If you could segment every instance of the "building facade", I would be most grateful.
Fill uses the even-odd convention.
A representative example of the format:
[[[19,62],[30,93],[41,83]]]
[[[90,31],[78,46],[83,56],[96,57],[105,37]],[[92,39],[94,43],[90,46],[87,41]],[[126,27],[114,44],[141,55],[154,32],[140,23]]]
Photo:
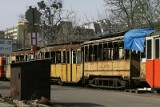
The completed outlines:
[[[9,28],[8,27],[5,31],[5,38],[11,39],[13,43],[12,42],[13,48],[12,46],[13,50],[23,49],[22,48],[24,49],[25,48],[31,48],[29,42],[30,44],[29,40],[30,42],[29,37],[29,33],[27,31],[27,27],[28,23],[26,22],[18,22],[16,26]]]

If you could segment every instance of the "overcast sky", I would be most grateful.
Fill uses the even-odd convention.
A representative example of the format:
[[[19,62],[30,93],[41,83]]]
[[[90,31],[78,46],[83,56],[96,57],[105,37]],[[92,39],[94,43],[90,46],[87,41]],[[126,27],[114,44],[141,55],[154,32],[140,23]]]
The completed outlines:
[[[28,6],[35,6],[38,4],[36,3],[42,0],[1,0],[0,7],[0,30],[6,30],[4,29],[9,28],[15,26],[18,21],[19,18],[17,17],[21,14],[25,14],[26,10],[30,7]],[[78,18],[80,18],[80,20],[85,22],[86,21],[86,17],[91,21],[99,19],[101,17],[97,17],[103,15],[105,12],[104,4],[103,0],[63,0],[64,5],[64,9],[70,10],[74,10],[76,13]],[[102,15],[98,15],[99,12]]]

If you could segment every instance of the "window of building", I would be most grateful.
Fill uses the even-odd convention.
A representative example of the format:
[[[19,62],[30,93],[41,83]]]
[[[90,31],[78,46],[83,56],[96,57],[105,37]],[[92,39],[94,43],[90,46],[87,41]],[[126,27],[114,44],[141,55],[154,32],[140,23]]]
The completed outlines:
[[[5,44],[5,41],[4,40],[0,40],[0,44]]]
[[[4,47],[0,47],[0,51],[3,51],[4,49]]]
[[[10,45],[13,43],[11,41],[7,41],[7,44]]]

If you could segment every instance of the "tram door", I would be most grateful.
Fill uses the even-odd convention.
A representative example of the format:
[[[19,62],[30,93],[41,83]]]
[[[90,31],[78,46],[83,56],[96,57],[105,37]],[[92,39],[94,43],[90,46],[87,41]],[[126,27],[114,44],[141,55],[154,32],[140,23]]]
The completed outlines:
[[[72,50],[68,50],[67,53],[67,67],[66,65],[67,69],[66,67],[67,82],[76,82],[76,73],[77,75],[76,70],[77,67],[76,62],[76,51],[71,49]]]
[[[146,53],[147,57],[146,62],[146,80],[152,89],[153,88],[160,88],[160,66],[159,68],[160,64],[160,39],[159,35],[156,35],[152,37],[147,37],[146,42]]]
[[[135,84],[134,81],[139,80],[140,74],[140,52],[136,51],[130,51],[131,53],[131,58],[130,62],[131,60],[130,65],[130,81],[131,83],[130,82],[131,85]]]

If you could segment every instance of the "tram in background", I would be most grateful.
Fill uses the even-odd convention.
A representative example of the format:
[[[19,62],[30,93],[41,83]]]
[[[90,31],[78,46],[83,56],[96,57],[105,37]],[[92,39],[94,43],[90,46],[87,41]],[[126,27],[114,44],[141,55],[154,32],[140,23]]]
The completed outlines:
[[[0,57],[0,78],[1,80],[5,80],[6,78],[6,74],[5,76],[6,72],[5,74],[6,70],[6,57]]]

